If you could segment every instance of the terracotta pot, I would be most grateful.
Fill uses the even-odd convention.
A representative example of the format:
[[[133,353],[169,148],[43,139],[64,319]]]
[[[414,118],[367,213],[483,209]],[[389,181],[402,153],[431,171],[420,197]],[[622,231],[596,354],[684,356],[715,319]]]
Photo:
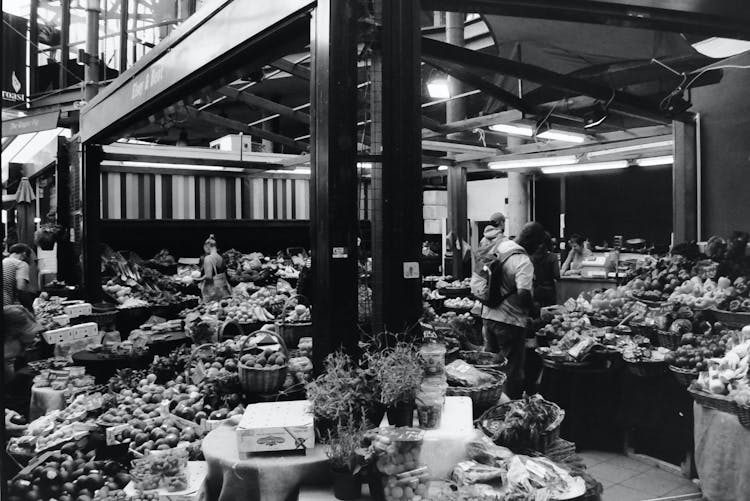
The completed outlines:
[[[356,500],[361,494],[361,482],[359,478],[355,476],[349,471],[341,471],[333,470],[333,480],[334,496],[340,500]]]
[[[388,421],[390,425],[398,427],[407,426],[412,426],[413,422],[415,405],[413,401],[407,402],[400,402],[387,408]]]

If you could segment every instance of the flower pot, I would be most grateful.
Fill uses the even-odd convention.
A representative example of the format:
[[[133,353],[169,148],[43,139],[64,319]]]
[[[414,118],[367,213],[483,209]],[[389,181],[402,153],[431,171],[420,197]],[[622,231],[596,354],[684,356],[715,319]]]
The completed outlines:
[[[35,244],[43,250],[49,251],[54,249],[54,246],[57,240],[58,233],[59,232],[45,229],[40,229],[35,232],[34,236],[34,240]]]
[[[355,476],[349,471],[341,471],[333,470],[333,487],[335,499],[344,500],[356,500],[361,494],[361,482],[359,478]]]
[[[387,408],[387,413],[389,424],[397,427],[408,426],[413,426],[413,420],[415,405],[413,401],[408,402],[399,402]]]
[[[366,416],[365,416],[367,423],[370,427],[379,427],[384,416],[386,412],[386,408],[382,404],[376,403],[372,407],[366,410]]]

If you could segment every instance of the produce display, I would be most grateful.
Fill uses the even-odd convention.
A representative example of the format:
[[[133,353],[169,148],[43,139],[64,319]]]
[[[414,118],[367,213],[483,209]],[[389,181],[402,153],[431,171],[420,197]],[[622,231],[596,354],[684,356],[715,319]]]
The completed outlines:
[[[471,310],[474,306],[476,302],[474,299],[468,298],[449,298],[444,301],[444,307],[448,308],[460,310]]]
[[[449,276],[445,279],[437,280],[436,287],[438,289],[444,289],[448,290],[463,289],[470,288],[470,278],[459,280],[448,281]]]
[[[707,371],[702,372],[698,379],[693,383],[693,387],[708,393],[733,397],[738,394],[741,403],[743,399],[742,395],[747,394],[750,383],[748,379],[748,370],[750,366],[750,339],[733,346],[722,358],[715,357],[707,360]]]
[[[538,394],[504,404],[502,413],[484,418],[481,424],[483,431],[488,434],[495,444],[509,448],[515,451],[533,450],[538,447],[543,434],[558,420],[560,411],[557,407],[546,401]]]
[[[670,327],[671,331],[680,335],[679,347],[673,352],[666,355],[664,360],[671,365],[683,369],[701,372],[707,370],[709,359],[723,356],[736,333],[723,328],[722,323],[709,324],[707,329],[696,333],[690,321],[683,319],[676,319]]]
[[[426,495],[429,488],[429,472],[427,468],[419,464],[419,460],[424,432],[413,428],[401,427],[403,428],[382,428],[377,431],[372,443],[378,457],[376,464],[377,468],[383,475],[382,482],[385,499],[389,501],[402,500],[418,500],[426,499]]]
[[[55,329],[66,326],[69,320],[64,314],[64,307],[63,302],[65,298],[55,296],[51,296],[46,292],[42,292],[37,299],[34,300],[33,307],[35,316],[38,322],[47,330]]]

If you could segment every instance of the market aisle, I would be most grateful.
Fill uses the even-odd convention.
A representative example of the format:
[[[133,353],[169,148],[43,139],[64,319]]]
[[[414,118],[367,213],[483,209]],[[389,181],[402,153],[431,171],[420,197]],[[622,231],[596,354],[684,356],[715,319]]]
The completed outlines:
[[[686,495],[696,493],[694,497],[687,496],[676,498],[682,501],[700,498],[700,492],[697,486],[687,479],[636,459],[615,453],[594,451],[578,453],[584,460],[588,468],[588,472],[603,485],[604,489],[603,501],[642,501]]]

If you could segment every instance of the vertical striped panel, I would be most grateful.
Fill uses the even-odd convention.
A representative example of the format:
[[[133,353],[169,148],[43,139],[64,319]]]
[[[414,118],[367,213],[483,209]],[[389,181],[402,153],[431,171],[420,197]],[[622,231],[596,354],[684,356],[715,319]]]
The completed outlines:
[[[113,219],[122,219],[121,208],[121,177],[119,173],[110,173],[107,177],[109,198],[109,211],[108,218]]]
[[[224,201],[223,205],[226,213],[226,217],[233,220],[238,218],[236,208],[236,186],[237,178],[225,178]]]
[[[251,178],[245,175],[242,179],[241,189],[242,205],[242,219],[252,219],[253,215],[253,205],[254,201],[253,190],[253,183]]]
[[[186,211],[185,216],[186,219],[196,219],[196,200],[195,192],[196,178],[193,176],[186,176],[186,189],[187,193],[185,211]]]
[[[154,218],[158,220],[163,218],[162,205],[163,201],[162,190],[162,175],[157,173],[154,177],[154,206],[153,204],[154,212]]]
[[[252,195],[251,199],[252,203],[252,209],[250,219],[264,219],[264,207],[265,195],[263,190],[264,186],[264,180],[259,178],[251,179],[252,191]]]
[[[285,181],[284,185],[285,205],[285,219],[294,219],[293,203],[292,196],[292,189],[294,181],[293,178]]]
[[[155,175],[151,174],[146,175],[147,181],[148,204],[147,205],[148,209],[147,218],[151,219],[155,218],[156,194]]]
[[[213,189],[211,190],[212,216],[215,219],[227,219],[226,202],[226,183],[227,179],[223,177],[218,177],[213,179]]]
[[[296,200],[296,189],[297,179],[291,179],[289,184],[290,192],[290,200],[289,202],[291,207],[290,214],[290,219],[297,219]]]
[[[125,193],[127,201],[126,218],[129,219],[138,219],[139,213],[139,199],[141,194],[138,189],[138,174],[127,173],[125,183]]]
[[[123,172],[119,174],[120,180],[120,201],[121,219],[127,219],[127,208],[128,204],[127,189],[127,176]]]
[[[146,179],[145,181],[146,174],[136,174],[138,196],[137,219],[146,219],[147,210],[146,206],[148,202],[148,192],[146,189]]]
[[[295,212],[296,212],[297,219],[309,219],[309,207],[308,203],[309,193],[308,194],[309,186],[309,181],[307,180],[298,179],[295,184],[296,192],[295,200],[296,204]]]
[[[162,213],[164,219],[173,219],[173,181],[171,175],[162,175],[162,207],[163,215]]]
[[[100,216],[103,219],[109,219],[108,209],[109,211],[108,177],[108,173],[102,172],[100,176],[101,209]]]
[[[174,175],[172,178],[172,201],[173,219],[185,219],[185,202],[186,194],[184,189],[185,181],[184,176],[178,175]]]
[[[273,217],[273,209],[269,207],[268,202],[270,198],[268,194],[269,190],[272,189],[272,180],[265,178],[262,180],[263,186],[262,192],[263,202],[263,214],[262,219],[268,219]]]
[[[235,199],[235,205],[236,203],[235,212],[235,219],[243,219],[243,202],[242,198],[243,178],[238,178],[234,179]]]
[[[285,187],[287,180],[283,179],[277,179],[277,187],[275,195],[276,199],[276,204],[279,209],[277,219],[287,219],[286,204],[286,191]]]
[[[210,217],[205,197],[201,197],[203,198],[197,200],[198,206],[198,210],[197,219],[206,219]],[[204,176],[197,177],[198,187],[198,192],[205,194],[208,189],[207,185],[209,184],[210,179]]]

